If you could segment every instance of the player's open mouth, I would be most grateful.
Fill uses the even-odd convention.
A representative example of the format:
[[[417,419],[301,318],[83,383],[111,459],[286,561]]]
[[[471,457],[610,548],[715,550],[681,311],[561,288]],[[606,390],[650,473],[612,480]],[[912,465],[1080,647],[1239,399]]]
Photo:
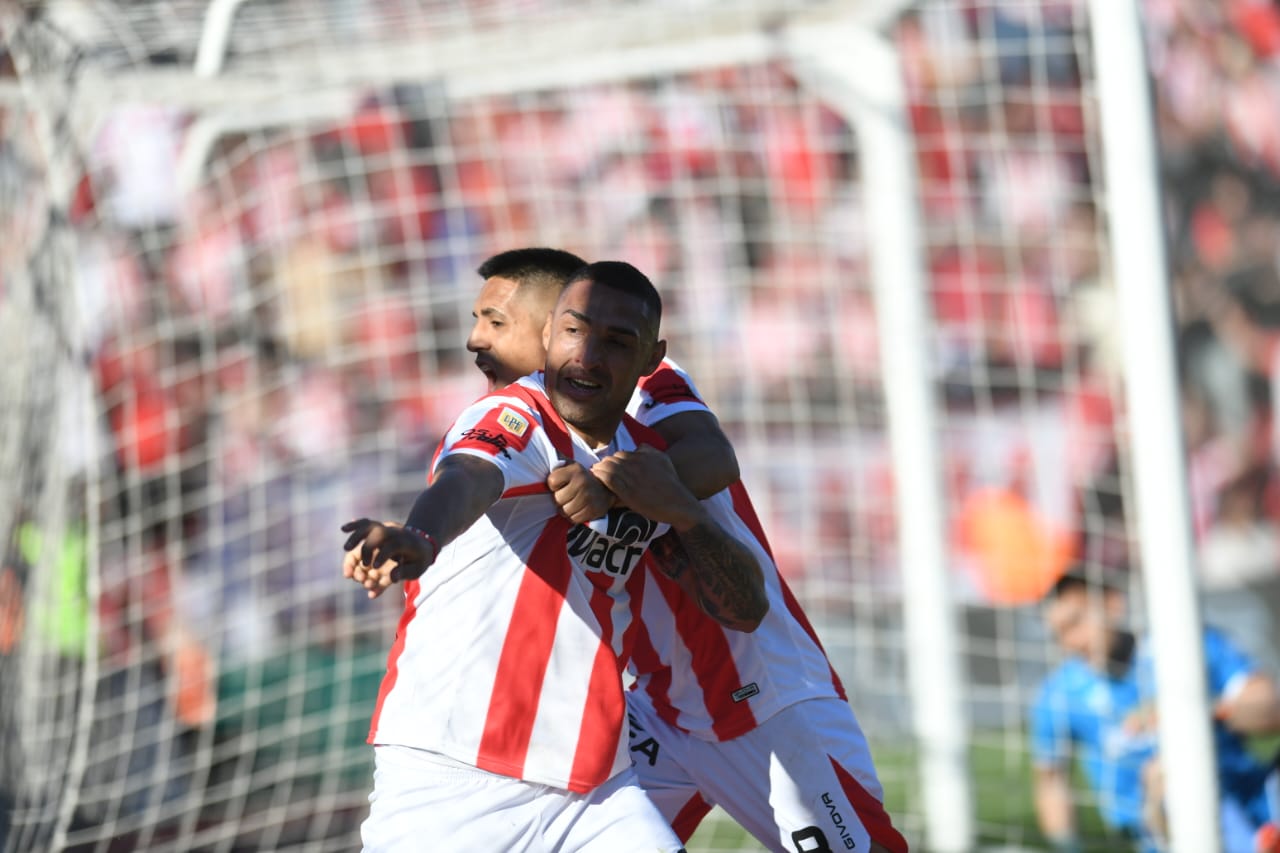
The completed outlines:
[[[562,384],[570,396],[577,398],[584,399],[592,397],[599,393],[603,389],[600,384],[586,380],[571,378],[565,378]]]

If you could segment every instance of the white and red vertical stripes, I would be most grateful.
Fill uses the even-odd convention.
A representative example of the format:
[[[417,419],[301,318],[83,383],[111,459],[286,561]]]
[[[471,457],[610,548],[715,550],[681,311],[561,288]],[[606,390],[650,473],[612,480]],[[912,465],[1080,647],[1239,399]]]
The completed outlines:
[[[636,635],[644,573],[637,567],[588,565],[589,553],[574,558],[566,547],[572,525],[558,515],[545,478],[566,457],[590,466],[600,457],[570,433],[551,408],[538,376],[478,401],[461,415],[446,436],[439,459],[461,452],[491,460],[506,478],[503,497],[469,530],[442,550],[435,564],[416,583],[405,586],[405,608],[390,656],[368,741],[431,750],[491,772],[579,792],[590,791],[629,765],[625,739],[625,704],[620,675]],[[620,427],[613,446],[626,450],[661,440],[635,422]],[[577,532],[607,546],[614,543],[607,518]],[[642,543],[641,547],[666,531],[666,525],[652,525]]]
[[[751,634],[727,630],[706,615],[676,584],[657,571],[646,571],[642,619],[644,626],[631,664],[637,688],[647,691],[660,718],[699,737],[722,741],[744,734],[785,707],[807,699],[829,697],[845,698],[844,690],[809,621],[777,569],[767,539],[745,488],[740,482],[703,502],[717,522],[751,549],[763,569],[770,609],[761,625]],[[628,411],[650,427],[673,415],[690,411],[709,411],[688,375],[669,359],[653,374],[642,379]]]

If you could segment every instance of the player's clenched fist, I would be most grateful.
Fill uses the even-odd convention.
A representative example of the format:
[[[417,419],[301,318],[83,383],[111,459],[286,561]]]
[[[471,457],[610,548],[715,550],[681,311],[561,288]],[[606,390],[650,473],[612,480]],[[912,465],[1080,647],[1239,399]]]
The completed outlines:
[[[656,521],[677,524],[701,515],[697,499],[680,481],[672,463],[665,453],[649,446],[642,445],[633,451],[619,451],[594,464],[590,472],[615,495],[619,503],[646,517]]]
[[[391,582],[416,579],[433,563],[438,554],[433,539],[413,529],[390,524],[384,524],[366,518],[352,521],[342,526],[342,531],[350,534],[343,547],[347,554],[344,560],[344,575],[360,582],[372,592],[377,588],[383,588]]]
[[[584,524],[605,515],[617,499],[590,471],[579,462],[569,462],[551,471],[547,479],[547,484],[552,493],[561,514],[576,524]]]

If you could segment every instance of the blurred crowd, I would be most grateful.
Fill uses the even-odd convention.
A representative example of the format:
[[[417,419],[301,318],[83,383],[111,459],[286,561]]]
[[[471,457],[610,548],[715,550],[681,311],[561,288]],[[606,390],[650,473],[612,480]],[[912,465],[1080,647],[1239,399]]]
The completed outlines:
[[[934,307],[950,413],[964,407],[1004,411],[1014,420],[1033,410],[1054,410],[1063,434],[1054,450],[1030,446],[1026,435],[1005,445],[1007,458],[979,492],[977,523],[963,510],[974,470],[969,460],[953,457],[953,500],[961,506],[962,526],[1002,558],[998,541],[1044,541],[1046,577],[1030,582],[1016,560],[1003,569],[995,559],[973,567],[983,589],[1017,598],[1036,591],[1069,560],[1083,559],[1116,569],[1128,565],[1128,465],[1118,351],[1120,328],[1102,216],[1101,154],[1096,137],[1097,99],[1083,2],[933,4],[902,22],[898,36],[907,56],[926,215],[930,223]],[[1195,533],[1205,588],[1227,588],[1275,577],[1280,564],[1277,531],[1275,380],[1280,241],[1280,7],[1263,0],[1150,0],[1144,4],[1178,329],[1179,367]],[[1023,538],[995,535],[997,530],[1020,530]],[[1044,478],[1059,480],[1046,500]]]
[[[0,100],[0,331],[54,313],[68,355],[95,416],[57,419],[74,437],[29,433],[28,460],[55,447],[73,496],[96,482],[83,512],[101,517],[99,614],[108,671],[156,648],[156,677],[173,683],[182,725],[205,726],[215,712],[209,676],[295,648],[327,648],[354,636],[381,650],[392,620],[389,599],[371,604],[337,581],[338,523],[356,515],[399,516],[417,491],[437,437],[485,385],[463,348],[481,259],[519,245],[557,245],[590,258],[626,258],[648,273],[664,293],[666,335],[733,437],[783,570],[820,623],[899,594],[892,472],[887,453],[876,310],[869,274],[857,136],[846,119],[794,78],[783,60],[614,84],[452,102],[431,84],[296,94],[296,120],[269,109],[228,114],[139,101],[114,104],[88,129],[71,120],[42,128],[39,113]],[[1126,569],[1131,551],[1128,449],[1091,49],[1084,0],[940,0],[911,7],[891,28],[903,62],[919,173],[951,549],[957,582],[967,602],[984,606],[1033,602],[1075,560]],[[1267,0],[1146,0],[1146,29],[1160,144],[1198,568],[1207,593],[1249,590],[1280,578],[1280,6]],[[47,502],[18,506],[0,579],[0,612],[12,615],[28,570],[47,558],[37,536]],[[58,637],[74,639],[85,622],[83,518],[63,520]],[[58,278],[68,259],[76,299],[25,298]],[[46,216],[59,184],[69,175],[66,211]],[[0,634],[0,656],[15,646],[16,615]],[[0,83],[14,81],[12,56],[3,56]]]
[[[748,477],[756,479],[788,575],[822,580],[837,599],[849,580],[895,586],[891,471],[886,460],[875,307],[867,275],[857,141],[848,123],[776,65],[720,68],[664,80],[453,103],[426,85],[367,91],[287,128],[269,117],[220,129],[209,116],[155,104],[119,104],[91,132],[70,206],[79,330],[115,471],[103,508],[118,524],[123,578],[148,554],[167,572],[179,561],[197,609],[214,587],[244,622],[236,643],[267,646],[282,622],[316,626],[333,614],[327,541],[342,512],[394,512],[414,489],[434,440],[481,385],[463,348],[478,260],[515,244],[558,244],[592,257],[623,256],[649,272],[665,292],[673,351],[691,370],[740,442]],[[1125,565],[1127,472],[1114,283],[1109,278],[1089,36],[1082,1],[923,3],[896,22],[919,163],[952,542],[960,582],[974,602],[1031,601],[1073,559]],[[1280,10],[1264,0],[1151,0],[1146,6],[1180,340],[1180,369],[1196,531],[1205,586],[1231,586],[1278,574],[1280,497],[1274,472],[1280,315]],[[38,178],[43,165],[29,116],[6,110],[0,161],[13,182]],[[5,226],[31,244],[42,224],[12,211]],[[28,262],[9,240],[6,265]]]

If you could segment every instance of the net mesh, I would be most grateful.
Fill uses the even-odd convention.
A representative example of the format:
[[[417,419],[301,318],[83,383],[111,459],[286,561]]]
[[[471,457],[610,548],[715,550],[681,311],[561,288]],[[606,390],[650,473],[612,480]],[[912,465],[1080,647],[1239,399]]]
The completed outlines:
[[[205,3],[52,2],[6,12],[0,126],[0,426],[0,528],[6,548],[0,582],[0,833],[5,849],[346,850],[356,846],[372,767],[363,739],[395,623],[394,595],[372,603],[338,575],[339,524],[354,516],[400,517],[420,487],[430,451],[455,414],[484,388],[463,347],[481,259],[517,245],[555,245],[590,258],[627,258],[661,286],[670,351],[692,374],[731,437],[784,574],[822,637],[872,741],[894,822],[915,842],[924,824],[907,683],[889,457],[858,141],[849,119],[793,74],[785,51],[750,46],[821,4],[541,2],[246,2],[234,17],[218,76],[192,77],[206,23]],[[931,350],[949,511],[948,544],[972,729],[971,758],[981,844],[1037,847],[1023,722],[1028,701],[1053,656],[1032,603],[1074,556],[1101,571],[1119,570],[1131,555],[1115,312],[1102,224],[1093,69],[1082,2],[900,3],[877,21],[897,49],[908,86],[929,284]],[[1205,264],[1239,262],[1249,248],[1225,233],[1244,181],[1230,175],[1172,198],[1196,239],[1179,253],[1181,296],[1216,294]],[[1226,134],[1180,89],[1161,99],[1162,123],[1183,163],[1225,138],[1231,167],[1274,183],[1275,152],[1254,123]],[[1186,77],[1182,30],[1247,38],[1203,3],[1155,15],[1153,68]],[[690,850],[753,848],[719,816],[701,829]],[[1212,380],[1200,396],[1255,427],[1260,408]],[[1221,325],[1196,368],[1225,376]],[[1198,480],[1205,530],[1217,486]],[[1086,819],[1086,845],[1114,843]],[[1260,73],[1270,59],[1258,51],[1239,74]],[[1277,223],[1245,205],[1259,231]]]

